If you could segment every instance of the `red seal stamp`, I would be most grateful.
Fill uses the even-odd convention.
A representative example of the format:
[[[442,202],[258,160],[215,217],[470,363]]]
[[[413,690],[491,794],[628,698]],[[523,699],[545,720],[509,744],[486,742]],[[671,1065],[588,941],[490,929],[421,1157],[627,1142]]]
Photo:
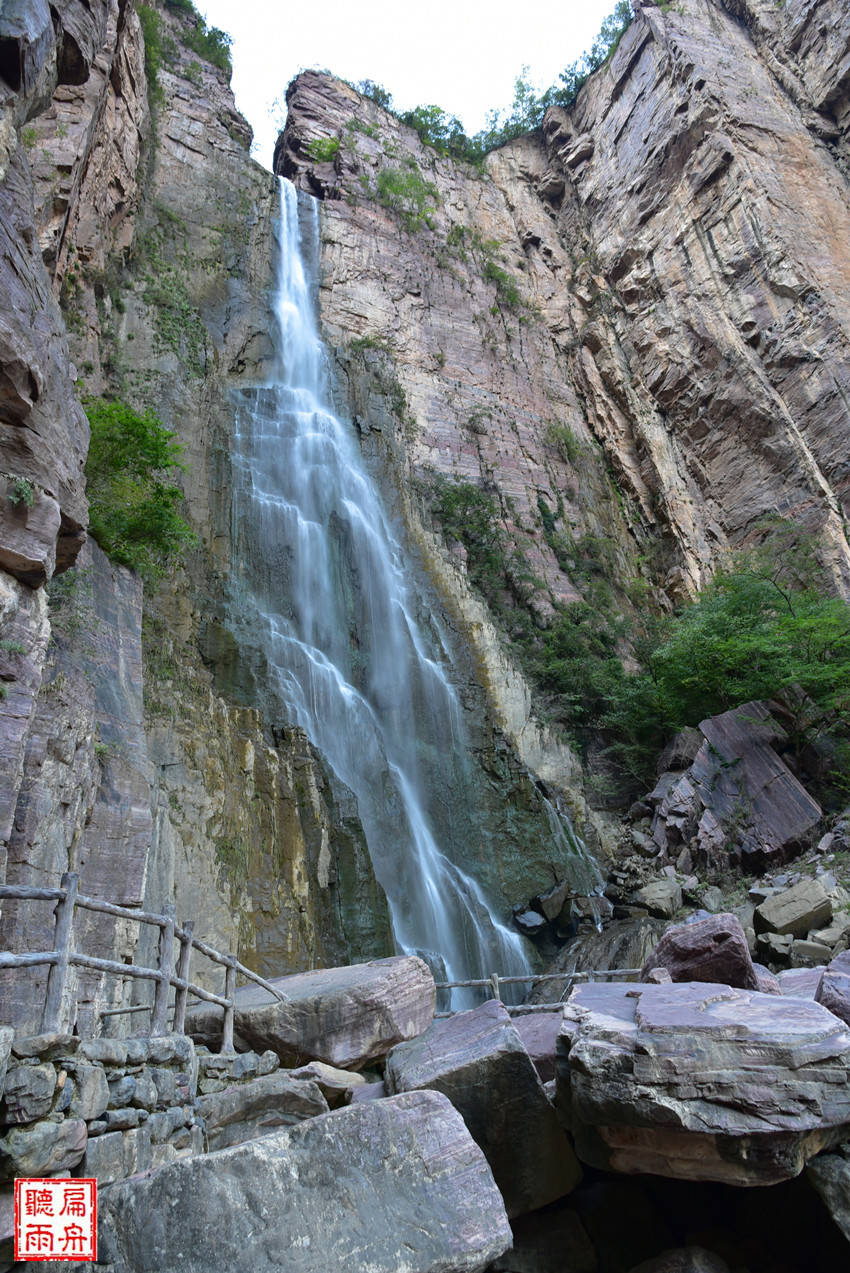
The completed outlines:
[[[14,1257],[16,1261],[55,1260],[76,1260],[95,1261],[97,1256],[97,1180],[91,1179],[17,1178],[14,1183]]]

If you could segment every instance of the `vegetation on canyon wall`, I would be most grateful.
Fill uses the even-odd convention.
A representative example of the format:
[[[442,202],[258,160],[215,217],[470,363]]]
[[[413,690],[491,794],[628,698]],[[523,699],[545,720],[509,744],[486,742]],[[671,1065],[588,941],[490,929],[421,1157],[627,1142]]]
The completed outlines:
[[[524,68],[515,81],[514,99],[508,111],[490,110],[484,129],[470,137],[466,134],[460,120],[436,105],[421,105],[407,112],[395,112],[391,95],[384,87],[370,80],[362,80],[356,86],[359,91],[385,109],[396,113],[401,122],[415,130],[423,142],[442,154],[479,164],[486,154],[509,141],[539,128],[546,110],[553,105],[566,107],[572,104],[589,77],[611,57],[633,17],[630,0],[618,0],[613,11],[605,18],[591,48],[559,74],[559,83],[538,94],[528,78],[528,69]]]
[[[509,633],[514,651],[545,697],[550,717],[563,726],[583,754],[600,743],[623,791],[651,785],[656,757],[676,731],[754,699],[778,699],[778,714],[798,762],[809,745],[836,759],[850,754],[850,606],[830,594],[810,538],[795,525],[777,518],[762,525],[760,545],[732,555],[697,599],[667,616],[639,607],[629,619],[610,587],[611,563],[604,538],[588,535],[577,538],[555,531],[555,516],[541,508],[544,532],[570,574],[582,580],[583,599],[558,608],[554,621],[542,629],[526,610],[524,622],[517,621],[517,553],[510,554],[497,499],[471,482],[440,482],[432,505],[446,540],[463,545],[469,577]]]
[[[190,527],[177,510],[183,498],[182,490],[169,479],[182,468],[180,460],[181,449],[159,418],[150,411],[139,412],[122,402],[91,398],[85,405],[92,433],[86,467],[87,489],[90,505],[90,533],[113,560],[137,571],[148,584],[160,578],[168,564],[176,561],[195,540]]]
[[[189,19],[179,37],[184,46],[197,54],[201,59],[222,70],[229,76],[232,72],[230,49],[232,38],[218,27],[208,27],[205,20],[190,0],[163,0],[165,9]],[[161,104],[162,92],[159,75],[163,67],[174,64],[177,59],[177,46],[171,36],[164,32],[159,10],[152,4],[140,4],[137,10],[142,28],[145,51],[145,66],[150,100],[155,106]]]

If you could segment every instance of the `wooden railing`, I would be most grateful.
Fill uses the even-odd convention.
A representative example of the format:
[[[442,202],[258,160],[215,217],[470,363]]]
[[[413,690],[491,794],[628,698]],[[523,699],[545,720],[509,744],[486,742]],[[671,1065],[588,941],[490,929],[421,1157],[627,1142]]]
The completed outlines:
[[[56,901],[53,950],[40,952],[0,952],[0,969],[18,969],[43,965],[50,965],[41,1024],[42,1032],[60,1030],[69,1023],[65,1019],[66,986],[69,966],[78,966],[122,977],[156,981],[153,1004],[103,1010],[101,1017],[140,1011],[151,1012],[148,1033],[155,1036],[167,1033],[170,988],[174,987],[175,993],[172,1032],[183,1033],[188,995],[221,1006],[224,1011],[221,1052],[232,1054],[237,973],[261,986],[280,1002],[288,1001],[273,985],[243,965],[233,954],[224,954],[194,937],[191,920],[179,928],[175,921],[175,906],[167,905],[160,914],[122,906],[80,894],[78,874],[65,873],[58,888],[42,888],[23,885],[0,885],[0,900]],[[73,949],[74,909],[80,908],[159,927],[158,966],[154,968],[86,955]],[[224,992],[220,996],[188,980],[193,950],[225,968]],[[175,941],[180,944],[176,970],[173,970]]]
[[[561,1010],[568,994],[574,985],[598,980],[615,979],[633,979],[640,975],[641,969],[627,968],[623,969],[589,970],[544,974],[503,976],[493,973],[490,978],[436,983],[436,991],[471,988],[490,990],[490,998],[502,1000],[501,988],[506,985],[525,984],[535,985],[547,982],[562,981],[566,983],[557,1003],[505,1004],[508,1012],[514,1015]],[[435,1017],[444,1018],[454,1015],[453,1011],[435,1012]]]

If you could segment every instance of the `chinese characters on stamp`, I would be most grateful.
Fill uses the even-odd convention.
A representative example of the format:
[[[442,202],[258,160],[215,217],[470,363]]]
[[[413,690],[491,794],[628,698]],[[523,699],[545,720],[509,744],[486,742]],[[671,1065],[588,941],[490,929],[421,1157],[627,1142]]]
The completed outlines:
[[[16,1261],[49,1260],[97,1260],[97,1183],[95,1179],[30,1179],[20,1178],[15,1180],[14,1207],[14,1257]]]

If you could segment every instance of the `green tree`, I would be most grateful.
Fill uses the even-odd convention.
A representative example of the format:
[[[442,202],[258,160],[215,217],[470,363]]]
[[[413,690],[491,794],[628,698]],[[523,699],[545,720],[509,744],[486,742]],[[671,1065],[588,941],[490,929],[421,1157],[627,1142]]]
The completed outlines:
[[[137,571],[148,584],[157,581],[168,565],[179,560],[187,548],[197,540],[179,510],[184,494],[170,478],[183,467],[180,461],[181,449],[174,436],[151,411],[138,412],[123,402],[91,398],[84,404],[92,431],[86,468],[87,492],[90,504],[89,532],[112,559]]]

